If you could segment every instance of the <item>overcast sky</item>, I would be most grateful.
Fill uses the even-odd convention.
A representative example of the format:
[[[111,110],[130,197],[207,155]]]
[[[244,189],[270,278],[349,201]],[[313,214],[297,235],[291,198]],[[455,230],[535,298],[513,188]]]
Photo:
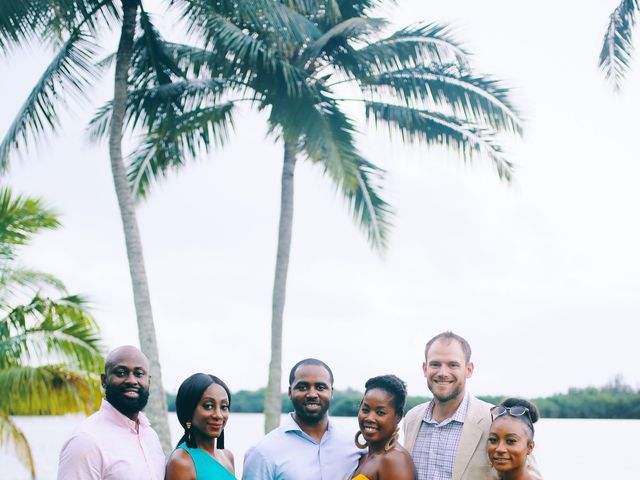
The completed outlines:
[[[597,57],[608,16],[619,0],[582,0],[515,2],[511,0],[455,1],[398,0],[398,6],[381,10],[400,26],[419,21],[449,22],[472,55],[475,68],[508,81],[525,122],[525,138],[509,143],[510,157],[518,165],[512,186],[501,183],[488,161],[466,165],[445,150],[404,146],[361,122],[360,147],[369,159],[387,170],[386,197],[396,212],[388,253],[382,256],[372,251],[320,169],[302,161],[296,169],[294,229],[285,320],[284,371],[306,355],[321,358],[333,367],[337,386],[362,389],[367,377],[393,372],[408,382],[410,395],[427,393],[421,370],[423,344],[433,335],[450,328],[470,340],[476,369],[468,384],[473,393],[539,396],[590,385],[601,386],[620,373],[630,385],[640,387],[639,354],[640,277],[639,158],[640,65],[636,61],[621,94],[614,94],[597,69]],[[234,391],[266,385],[269,350],[270,307],[277,233],[281,147],[266,136],[265,117],[246,111],[237,117],[237,129],[227,147],[158,185],[138,210],[166,388],[173,390],[191,373],[202,370],[222,377]],[[91,146],[82,132],[93,109],[109,94],[110,76],[95,92],[95,104],[64,117],[61,133],[16,162],[5,182],[24,194],[42,197],[62,214],[63,229],[41,235],[24,253],[25,263],[60,277],[71,290],[91,297],[107,349],[138,341],[125,249],[105,145]],[[4,132],[49,59],[50,52],[28,49],[0,61],[0,132]],[[363,112],[351,110],[359,120]]]

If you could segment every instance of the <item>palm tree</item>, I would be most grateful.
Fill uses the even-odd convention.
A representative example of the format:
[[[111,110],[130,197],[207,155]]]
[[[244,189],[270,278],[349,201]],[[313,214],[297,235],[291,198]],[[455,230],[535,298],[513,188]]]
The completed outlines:
[[[604,72],[605,76],[612,84],[615,90],[619,90],[621,82],[629,69],[633,49],[632,36],[636,21],[636,15],[640,9],[640,2],[637,0],[622,0],[610,16],[609,24],[605,33],[599,59],[599,67]]]
[[[364,230],[372,247],[382,250],[386,247],[391,214],[389,206],[379,195],[383,172],[362,156],[355,143],[355,120],[344,110],[347,104],[363,105],[367,119],[406,140],[451,147],[466,160],[483,155],[492,161],[501,179],[510,180],[513,165],[506,159],[494,137],[497,132],[520,133],[520,123],[509,98],[509,91],[495,80],[471,72],[466,53],[442,25],[414,25],[383,36],[387,22],[372,15],[375,0],[291,0],[276,2],[265,0],[176,1],[189,30],[203,41],[198,47],[175,45],[172,49],[190,78],[169,86],[149,86],[130,95],[129,113],[135,120],[141,105],[168,105],[180,112],[172,117],[142,114],[150,135],[132,155],[129,174],[135,192],[145,196],[151,184],[170,170],[183,167],[188,159],[224,142],[233,124],[233,107],[247,100],[259,110],[269,111],[268,121],[270,134],[284,146],[278,245],[272,303],[271,359],[265,405],[265,431],[271,430],[279,424],[283,317],[293,215],[293,182],[296,162],[300,157],[321,164],[347,202],[357,224]],[[109,109],[107,105],[94,120],[95,132],[104,131]],[[165,154],[174,150],[183,152],[181,156]]]
[[[58,52],[35,86],[0,144],[0,169],[7,170],[11,154],[15,151],[59,126],[58,111],[62,103],[70,98],[85,98],[92,90],[93,86],[99,79],[99,72],[108,62],[96,63],[98,33],[104,27],[120,26],[120,38],[115,58],[115,72],[113,106],[109,131],[109,152],[113,179],[122,221],[134,298],[140,346],[149,359],[154,386],[146,411],[160,438],[165,452],[170,450],[170,439],[165,398],[141,240],[136,218],[134,200],[128,181],[122,152],[123,124],[127,102],[128,71],[131,65],[136,27],[141,31],[139,46],[147,49],[149,58],[163,53],[163,43],[139,0],[62,0],[52,3],[48,0],[34,0],[27,2],[5,2],[0,15],[0,51],[6,52],[13,48],[34,41],[51,43],[58,48]],[[164,73],[159,65],[159,76]]]
[[[59,224],[53,211],[44,207],[40,200],[12,195],[10,188],[0,188],[0,445],[13,445],[19,459],[35,479],[35,467],[31,450],[25,437],[9,415],[57,415],[77,412],[92,413],[99,404],[101,396],[99,373],[103,361],[100,352],[97,326],[87,310],[86,301],[80,296],[68,294],[63,284],[53,276],[21,267],[17,258],[17,247],[27,244],[32,235],[43,229],[56,228]],[[63,297],[52,298],[46,293],[52,293]]]

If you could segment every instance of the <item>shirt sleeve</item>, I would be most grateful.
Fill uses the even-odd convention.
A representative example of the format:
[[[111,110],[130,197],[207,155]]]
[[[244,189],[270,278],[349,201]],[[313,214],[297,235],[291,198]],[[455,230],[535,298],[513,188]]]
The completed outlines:
[[[268,461],[259,451],[257,448],[253,447],[246,452],[244,459],[242,480],[275,480],[276,478],[272,462]]]
[[[60,453],[57,480],[100,480],[102,476],[103,457],[101,452],[94,440],[91,436],[85,433],[77,433],[72,436],[64,445]]]

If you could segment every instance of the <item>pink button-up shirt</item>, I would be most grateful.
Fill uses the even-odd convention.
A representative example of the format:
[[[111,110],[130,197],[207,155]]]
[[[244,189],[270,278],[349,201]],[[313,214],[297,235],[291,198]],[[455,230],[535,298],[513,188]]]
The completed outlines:
[[[118,411],[107,401],[103,399],[100,409],[82,422],[71,437],[64,445],[60,454],[58,472],[58,480],[91,480],[95,479],[114,480],[163,480],[165,471],[165,457],[156,433],[151,427],[146,417],[141,412],[136,423]]]

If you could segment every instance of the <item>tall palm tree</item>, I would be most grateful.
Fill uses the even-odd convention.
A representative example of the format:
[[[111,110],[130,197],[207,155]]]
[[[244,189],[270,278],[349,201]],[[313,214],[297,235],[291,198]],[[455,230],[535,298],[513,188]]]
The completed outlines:
[[[140,346],[149,359],[154,386],[146,411],[160,438],[165,451],[170,450],[170,435],[167,416],[167,409],[159,360],[159,356],[141,240],[136,218],[134,199],[129,185],[122,151],[123,129],[128,89],[128,71],[131,66],[136,28],[142,32],[140,46],[147,49],[150,57],[163,52],[163,44],[140,0],[60,0],[52,4],[49,0],[35,0],[26,2],[5,2],[0,13],[0,51],[5,52],[33,41],[50,43],[58,48],[58,52],[38,81],[0,144],[0,169],[7,170],[12,153],[30,142],[59,127],[58,109],[71,98],[83,98],[90,94],[100,76],[101,66],[109,62],[97,63],[97,43],[101,30],[119,26],[120,38],[115,58],[114,93],[109,131],[109,151],[112,174],[122,221],[134,298]]]
[[[371,14],[376,0],[254,0],[236,1],[176,0],[189,31],[203,40],[196,48],[178,44],[172,48],[189,78],[175,85],[150,87],[130,95],[129,111],[133,113],[145,104],[179,105],[179,116],[144,115],[151,136],[132,154],[129,174],[135,192],[144,196],[153,181],[186,164],[185,159],[206,152],[210,145],[223,143],[233,125],[233,106],[249,100],[258,110],[268,111],[269,133],[284,146],[278,245],[272,303],[271,359],[265,405],[265,431],[277,427],[281,408],[282,333],[293,214],[293,182],[296,162],[301,158],[321,164],[347,202],[357,224],[364,230],[372,247],[384,250],[390,225],[390,207],[379,195],[383,172],[361,154],[356,145],[355,122],[345,110],[347,104],[361,105],[373,126],[380,126],[408,141],[449,146],[467,160],[483,155],[492,161],[500,177],[509,181],[513,165],[506,159],[494,137],[497,132],[520,133],[520,123],[509,98],[509,91],[494,79],[472,73],[466,53],[443,26],[434,24],[411,26],[383,36],[388,22]],[[96,131],[104,131],[109,108],[105,108],[94,120]],[[177,163],[165,152],[175,150],[185,153]]]
[[[632,36],[636,21],[636,16],[640,9],[640,2],[637,0],[621,0],[619,4],[610,16],[609,24],[605,33],[599,59],[599,67],[604,72],[605,76],[612,84],[615,90],[619,90],[622,81],[630,66],[631,57],[633,49]]]
[[[80,296],[68,294],[62,282],[51,275],[27,269],[20,265],[17,256],[17,247],[27,244],[32,235],[43,229],[56,228],[59,224],[53,211],[45,207],[40,200],[15,196],[7,187],[0,189],[0,445],[13,445],[19,459],[35,479],[35,467],[29,443],[10,415],[56,415],[79,412],[90,413],[98,407],[101,396],[99,374],[102,364],[97,326],[87,309],[86,301]],[[55,294],[57,298],[51,298],[48,294]]]

